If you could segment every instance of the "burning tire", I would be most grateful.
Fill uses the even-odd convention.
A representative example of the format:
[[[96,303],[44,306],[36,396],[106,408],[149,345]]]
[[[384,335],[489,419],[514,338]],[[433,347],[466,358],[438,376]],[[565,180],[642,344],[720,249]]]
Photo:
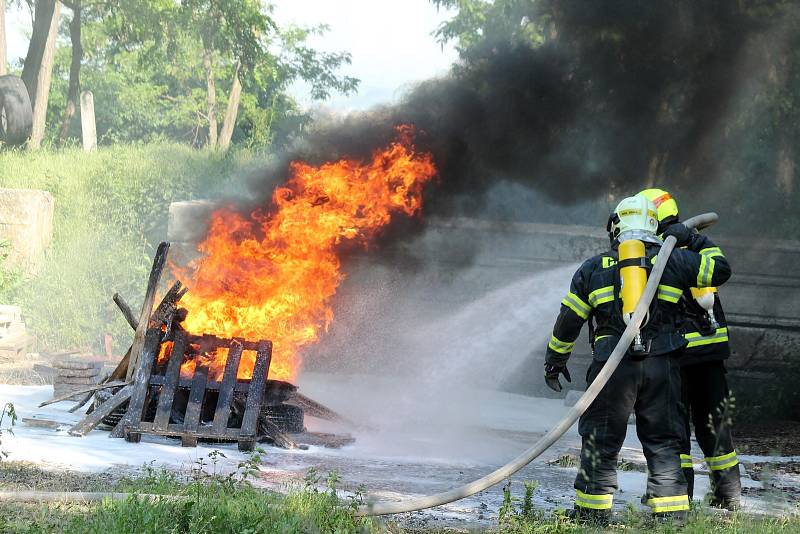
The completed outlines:
[[[262,408],[261,414],[265,416],[277,426],[281,431],[289,433],[297,433],[304,432],[304,412],[302,408],[293,405],[283,404],[272,406],[266,406]]]
[[[9,75],[0,76],[0,141],[5,144],[14,146],[23,144],[30,137],[32,130],[32,108],[28,92],[20,77]]]

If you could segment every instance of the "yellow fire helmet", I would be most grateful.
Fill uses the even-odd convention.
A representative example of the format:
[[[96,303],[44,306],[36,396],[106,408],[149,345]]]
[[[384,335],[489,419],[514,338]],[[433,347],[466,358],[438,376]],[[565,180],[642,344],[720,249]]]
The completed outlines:
[[[646,189],[638,193],[654,203],[656,207],[659,224],[657,233],[660,234],[670,225],[679,222],[679,211],[677,203],[670,193],[664,190],[655,188]]]
[[[607,231],[612,242],[617,241],[621,242],[630,239],[659,242],[656,236],[656,231],[658,227],[657,210],[653,202],[641,195],[637,195],[622,200],[611,215],[607,225]]]

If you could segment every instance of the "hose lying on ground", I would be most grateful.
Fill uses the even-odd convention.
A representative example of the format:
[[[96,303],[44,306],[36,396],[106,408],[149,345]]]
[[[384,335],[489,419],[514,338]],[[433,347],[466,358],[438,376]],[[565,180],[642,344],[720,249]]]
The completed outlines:
[[[587,390],[561,421],[535,444],[512,461],[486,476],[460,487],[441,493],[430,496],[414,498],[398,502],[381,502],[366,504],[359,507],[355,514],[359,516],[376,516],[415,511],[442,505],[476,494],[506,479],[527,465],[545,451],[563,435],[579,418],[591,404],[606,384],[629,348],[644,318],[655,295],[669,257],[676,243],[675,238],[671,236],[666,238],[659,252],[644,291],[631,319],[614,350],[597,376]],[[711,225],[719,219],[715,213],[707,213],[690,219],[684,222],[687,227],[701,229]]]

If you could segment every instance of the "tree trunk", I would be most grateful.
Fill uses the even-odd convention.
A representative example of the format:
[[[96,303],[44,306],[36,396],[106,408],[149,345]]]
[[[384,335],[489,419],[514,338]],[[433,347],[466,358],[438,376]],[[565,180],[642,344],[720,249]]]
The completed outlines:
[[[68,95],[63,119],[59,136],[59,142],[63,144],[68,134],[70,125],[77,109],[81,90],[80,81],[80,75],[81,63],[83,56],[83,51],[81,41],[81,28],[82,24],[81,17],[81,0],[73,0],[73,16],[69,26],[71,45],[71,63],[70,67]]]
[[[240,63],[237,62],[234,73],[232,84],[225,115],[219,139],[219,145],[223,150],[227,150],[230,146],[233,130],[234,129],[241,97],[242,86],[239,77],[240,67]]]
[[[203,64],[206,72],[207,92],[207,114],[209,126],[207,146],[212,148],[216,147],[218,134],[217,129],[216,106],[216,92],[215,83],[213,75],[212,52],[210,44],[204,38]]]
[[[35,5],[34,18],[32,32],[22,72],[21,77],[28,91],[32,107],[36,105],[37,90],[39,85],[38,81],[41,69],[44,54],[46,49],[52,21],[55,13],[57,0],[37,0]]]
[[[60,10],[60,2],[56,1],[47,36],[41,62],[41,67],[37,77],[36,92],[37,97],[33,106],[33,120],[32,133],[28,149],[35,150],[39,148],[44,137],[46,118],[55,52],[55,43],[59,20]]]
[[[0,0],[0,76],[7,74],[7,60],[6,37],[5,14],[5,0]]]

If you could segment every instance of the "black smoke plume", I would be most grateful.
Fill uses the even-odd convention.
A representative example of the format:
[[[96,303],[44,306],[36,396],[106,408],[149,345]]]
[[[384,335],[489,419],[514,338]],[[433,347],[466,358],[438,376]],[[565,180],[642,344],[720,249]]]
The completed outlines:
[[[523,183],[562,203],[576,202],[609,193],[631,193],[647,183],[666,183],[679,190],[714,179],[723,156],[720,152],[725,124],[746,82],[765,76],[764,69],[748,50],[755,38],[773,31],[776,9],[786,2],[688,0],[643,2],[639,0],[551,0],[530,2],[530,20],[548,20],[545,42],[537,46],[495,36],[474,49],[448,76],[419,84],[399,104],[329,122],[309,133],[253,184],[258,204],[266,201],[273,185],[283,180],[290,159],[320,163],[344,156],[365,157],[394,136],[394,124],[411,123],[418,129],[417,148],[432,152],[441,176],[425,197],[427,214],[472,214],[480,210],[486,191],[502,180]]]

